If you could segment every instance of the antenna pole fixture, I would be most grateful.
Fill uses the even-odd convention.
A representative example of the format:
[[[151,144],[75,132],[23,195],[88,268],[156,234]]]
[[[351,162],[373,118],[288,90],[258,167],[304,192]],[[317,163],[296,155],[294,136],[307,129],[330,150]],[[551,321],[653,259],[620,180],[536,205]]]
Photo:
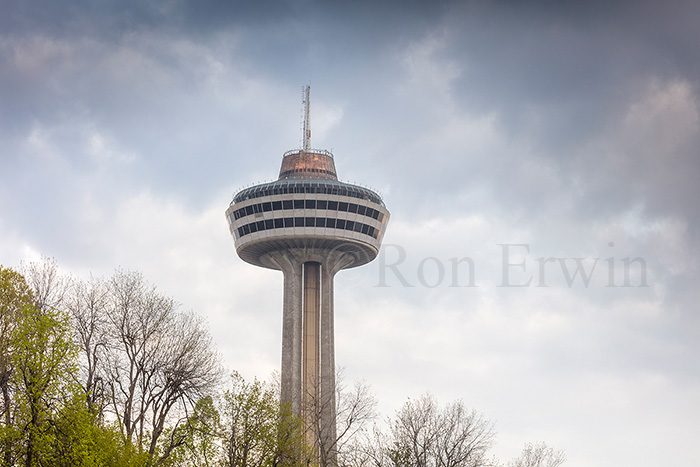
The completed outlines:
[[[311,136],[310,123],[310,85],[305,85],[302,91],[303,117],[303,151],[310,151],[310,140]]]

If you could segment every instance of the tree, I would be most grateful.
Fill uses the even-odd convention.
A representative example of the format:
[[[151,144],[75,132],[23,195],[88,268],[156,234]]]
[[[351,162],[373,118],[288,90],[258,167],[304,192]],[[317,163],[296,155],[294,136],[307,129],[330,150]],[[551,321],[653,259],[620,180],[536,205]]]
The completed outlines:
[[[70,286],[70,279],[59,274],[57,262],[54,259],[45,257],[38,262],[22,263],[20,269],[21,274],[26,278],[26,281],[32,291],[35,307],[42,311],[50,309],[60,310]]]
[[[278,466],[305,467],[312,463],[311,451],[306,444],[301,420],[294,416],[287,407],[281,404],[274,389],[257,380],[247,382],[235,371],[231,377],[230,387],[218,398],[205,397],[197,403],[188,422],[178,428],[184,440],[163,464],[169,466],[184,466],[273,467]]]
[[[560,467],[565,461],[564,451],[560,450],[555,450],[544,443],[535,444],[527,443],[524,448],[519,458],[513,459],[508,465],[508,467]]]
[[[17,338],[18,327],[25,308],[33,306],[33,297],[30,289],[22,275],[11,269],[0,267],[0,350],[0,390],[3,394],[0,409],[0,437],[2,441],[0,448],[2,455],[2,466],[8,466],[12,465],[16,456],[16,446],[20,433],[15,424],[17,413],[15,403],[15,388],[13,384],[14,365],[12,359],[18,345]]]
[[[107,356],[108,338],[108,324],[106,311],[110,300],[110,292],[107,284],[103,279],[91,277],[89,281],[73,281],[68,295],[65,300],[66,306],[72,317],[75,341],[79,348],[80,358],[80,385],[85,397],[88,410],[97,415],[102,415],[105,402],[104,397],[104,364]]]
[[[175,430],[170,429],[167,435],[183,440],[172,452],[170,456],[163,463],[167,466],[189,466],[208,467],[219,466],[223,464],[224,454],[221,419],[219,411],[212,396],[206,396],[197,402],[191,415],[186,424],[181,425]]]
[[[377,467],[479,467],[490,465],[486,456],[495,435],[491,424],[474,411],[467,409],[461,401],[455,401],[440,409],[435,399],[430,394],[424,394],[420,399],[407,401],[390,422],[389,433],[385,435],[376,429],[372,437],[367,438],[361,452],[353,458],[362,465],[373,465]]]
[[[305,443],[301,421],[292,415],[288,407],[281,405],[273,389],[267,388],[257,380],[247,384],[240,375],[235,372],[232,376],[232,387],[224,393],[222,412],[222,431],[225,465],[231,467],[256,467],[286,465],[307,465],[310,461],[310,451]]]
[[[362,380],[355,381],[352,387],[346,387],[342,373],[339,368],[336,372],[335,382],[336,386],[335,390],[336,396],[334,400],[336,404],[335,418],[332,422],[336,429],[331,432],[333,436],[324,438],[320,436],[316,440],[319,456],[319,462],[322,467],[333,466],[337,463],[346,464],[350,458],[356,455],[356,446],[354,442],[355,438],[367,428],[368,423],[376,419],[377,414],[376,409],[377,403],[367,383]],[[318,409],[316,423],[321,424],[320,414],[324,412]],[[324,402],[329,404],[327,400],[318,405],[322,407]],[[320,435],[324,430],[316,430]]]
[[[14,449],[14,456],[28,467],[42,464],[50,457],[53,440],[56,417],[64,403],[64,396],[71,393],[71,384],[74,379],[76,349],[72,342],[69,317],[45,303],[40,309],[41,302],[34,300],[32,304],[23,303],[19,311],[10,341],[9,365],[11,369],[10,384],[14,392],[11,409],[13,413],[12,425],[15,430],[14,438],[19,441]]]
[[[107,322],[109,330],[105,371],[109,410],[116,416],[127,444],[133,444],[147,452],[159,464],[184,440],[178,437],[160,438],[166,428],[171,427],[170,433],[180,433],[176,428],[187,421],[188,415],[198,400],[216,389],[220,373],[218,359],[209,335],[200,319],[191,313],[181,313],[173,299],[157,293],[156,289],[145,281],[140,273],[118,270],[110,280],[110,303],[107,309]]]

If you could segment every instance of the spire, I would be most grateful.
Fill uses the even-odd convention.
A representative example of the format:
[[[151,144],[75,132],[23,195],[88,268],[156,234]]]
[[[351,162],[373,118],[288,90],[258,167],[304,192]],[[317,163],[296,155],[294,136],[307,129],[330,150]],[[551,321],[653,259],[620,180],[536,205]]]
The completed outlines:
[[[311,136],[310,123],[310,85],[305,85],[302,91],[303,117],[303,145],[302,147],[303,151],[310,151],[310,140]]]
[[[284,154],[280,171],[279,179],[316,179],[337,180],[337,176],[332,153],[328,151],[319,149],[311,149],[310,140],[311,135],[310,124],[310,85],[305,85],[302,89],[302,96],[303,112],[302,116],[303,136],[303,144],[301,148],[289,151]]]

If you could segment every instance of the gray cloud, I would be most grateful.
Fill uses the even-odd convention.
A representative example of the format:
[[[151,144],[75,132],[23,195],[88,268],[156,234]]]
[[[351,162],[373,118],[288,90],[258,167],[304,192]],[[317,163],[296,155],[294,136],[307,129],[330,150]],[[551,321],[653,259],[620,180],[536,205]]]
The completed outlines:
[[[313,144],[334,149],[340,177],[382,190],[392,215],[385,243],[404,247],[408,258],[399,268],[414,287],[405,289],[387,270],[389,287],[377,287],[382,263],[339,274],[337,284],[337,357],[350,376],[363,376],[373,384],[388,415],[407,397],[429,389],[443,399],[461,397],[499,422],[498,456],[516,455],[524,442],[545,439],[566,450],[571,465],[654,465],[663,449],[699,432],[692,410],[698,407],[696,356],[700,322],[697,316],[698,188],[700,140],[697,7],[693,1],[659,5],[630,2],[359,2],[119,2],[72,1],[59,4],[11,2],[4,6],[0,28],[0,261],[7,266],[45,253],[75,274],[109,274],[117,266],[138,269],[167,293],[206,316],[229,363],[249,375],[266,376],[279,360],[280,280],[275,273],[256,270],[236,259],[223,214],[232,192],[246,184],[276,178],[282,152],[299,144],[299,89],[311,80]],[[595,258],[615,257],[618,284],[622,279],[624,257],[645,259],[650,287],[605,288],[606,270],[601,268],[589,287],[567,284],[557,262],[547,265],[548,288],[501,288],[503,243],[529,244],[526,272],[512,267],[513,278],[538,281],[538,257]],[[450,258],[470,256],[475,262],[477,287],[449,287]],[[433,288],[419,284],[420,262],[429,257],[445,265],[445,280]],[[673,452],[673,465],[690,464],[699,454],[689,441]],[[680,427],[666,434],[652,433],[650,425]]]

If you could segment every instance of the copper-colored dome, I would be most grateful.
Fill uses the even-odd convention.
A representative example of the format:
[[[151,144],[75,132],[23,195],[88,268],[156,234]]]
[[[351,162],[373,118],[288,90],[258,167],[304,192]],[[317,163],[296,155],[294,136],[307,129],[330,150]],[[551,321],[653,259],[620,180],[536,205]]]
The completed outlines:
[[[288,179],[320,179],[337,180],[337,176],[333,157],[330,152],[322,150],[303,150],[298,150],[288,151],[284,156],[282,162],[279,176],[279,180]]]

